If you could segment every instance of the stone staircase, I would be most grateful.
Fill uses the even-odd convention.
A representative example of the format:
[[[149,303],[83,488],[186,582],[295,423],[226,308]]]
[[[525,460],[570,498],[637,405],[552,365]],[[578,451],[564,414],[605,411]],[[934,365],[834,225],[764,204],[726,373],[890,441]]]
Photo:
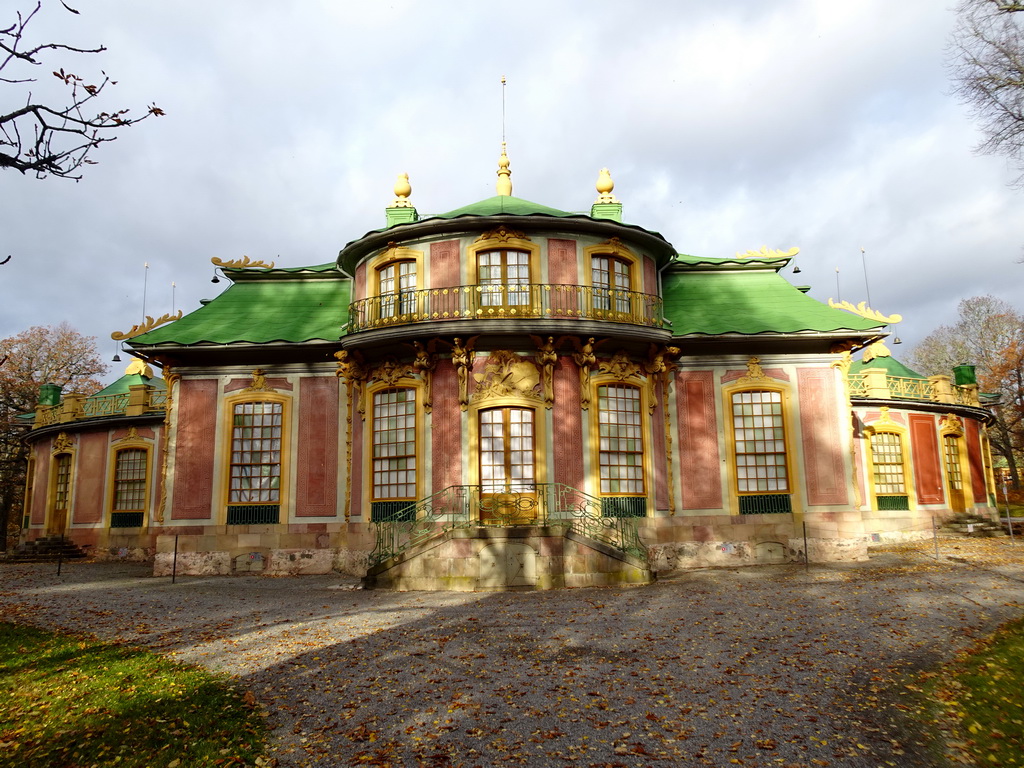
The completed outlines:
[[[991,518],[970,513],[960,513],[942,522],[942,531],[947,535],[973,537],[995,537],[1007,535],[1000,523],[992,520]]]
[[[536,590],[579,587],[648,584],[657,580],[647,561],[572,529],[570,525],[475,527],[444,530],[395,556],[371,566],[362,584],[369,589],[479,591]]]
[[[56,562],[60,560],[80,560],[88,556],[85,552],[69,539],[57,536],[52,536],[34,540],[23,544],[17,549],[7,553],[5,561],[9,563],[25,563]]]

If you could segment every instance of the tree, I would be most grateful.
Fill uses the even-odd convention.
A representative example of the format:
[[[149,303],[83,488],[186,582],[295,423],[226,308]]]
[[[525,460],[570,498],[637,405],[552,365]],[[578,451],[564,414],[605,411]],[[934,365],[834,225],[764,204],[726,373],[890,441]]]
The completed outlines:
[[[1005,301],[987,295],[962,300],[958,306],[959,320],[952,326],[941,326],[924,339],[911,353],[910,362],[919,372],[929,375],[946,374],[956,365],[968,364],[975,365],[980,391],[1000,394],[1000,404],[995,408],[996,422],[990,436],[993,448],[1006,459],[1015,491],[1021,487],[1018,469],[1024,456],[1024,316]]]
[[[34,327],[14,336],[0,340],[0,384],[0,529],[5,535],[0,536],[0,550],[6,550],[9,527],[18,528],[24,489],[27,451],[22,439],[27,426],[16,417],[35,410],[40,387],[47,382],[57,384],[66,390],[92,394],[103,386],[97,378],[106,372],[107,367],[99,358],[95,337],[83,336],[64,322],[56,326]]]
[[[959,19],[950,44],[950,69],[955,84],[954,93],[971,109],[972,117],[980,123],[985,138],[977,148],[979,152],[1005,155],[1017,164],[1021,171],[1016,184],[1024,184],[1024,27],[1024,1],[996,0],[964,0],[958,8]]]
[[[141,117],[130,117],[128,108],[95,112],[93,102],[109,87],[117,84],[103,72],[98,80],[91,82],[61,67],[51,73],[67,88],[66,98],[54,105],[35,102],[31,89],[24,96],[24,104],[0,116],[0,168],[12,169],[41,178],[52,176],[79,180],[81,166],[95,163],[89,157],[91,150],[103,143],[115,140],[114,132],[164,112],[152,104]],[[24,15],[19,11],[12,25],[0,30],[0,84],[11,86],[24,85],[36,82],[28,70],[42,66],[44,54],[64,51],[79,54],[100,54],[106,47],[84,48],[53,42],[39,43],[27,42],[26,29],[41,8],[41,0],[37,0],[34,8]],[[70,13],[80,13],[62,2],[63,7]]]

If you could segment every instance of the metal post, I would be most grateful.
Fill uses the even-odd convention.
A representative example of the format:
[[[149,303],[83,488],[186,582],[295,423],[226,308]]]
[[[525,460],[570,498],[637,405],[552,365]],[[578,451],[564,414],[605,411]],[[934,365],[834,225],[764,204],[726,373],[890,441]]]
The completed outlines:
[[[64,546],[64,537],[63,532],[60,537],[60,545],[58,551],[57,576],[61,576],[63,554]]]
[[[933,513],[932,520],[933,536],[935,552],[935,559],[938,560],[939,558],[937,531],[936,518]]]
[[[172,584],[176,582],[176,567],[178,547],[178,535],[175,535],[174,548],[172,566]]]
[[[1006,507],[1006,514],[1008,529],[1012,544],[1015,543],[1013,527],[1013,523],[1011,517],[1011,512],[1007,490],[1006,480],[1002,480],[1002,488],[1004,496],[1004,500]]]
[[[806,522],[802,522],[803,536],[804,549],[805,561],[805,571],[809,571],[809,556],[807,535],[806,526]]]

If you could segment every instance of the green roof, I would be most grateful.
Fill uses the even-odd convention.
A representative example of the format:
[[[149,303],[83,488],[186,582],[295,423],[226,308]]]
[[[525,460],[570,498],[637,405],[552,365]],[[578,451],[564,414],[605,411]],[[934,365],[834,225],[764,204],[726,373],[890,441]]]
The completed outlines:
[[[454,218],[462,216],[490,216],[503,214],[510,215],[530,215],[537,214],[560,217],[564,217],[584,214],[572,213],[552,208],[519,198],[505,195],[499,195],[459,208],[449,212],[432,216],[429,218]]]
[[[166,385],[162,378],[156,377],[147,377],[140,374],[126,374],[86,399],[109,395],[125,394],[129,392],[131,386],[140,385],[146,385],[151,386],[157,389],[165,389]]]
[[[766,333],[825,332],[847,330],[860,332],[881,328],[879,323],[828,306],[806,295],[779,275],[773,267],[766,265],[761,269],[750,269],[750,259],[743,259],[744,269],[724,269],[714,264],[715,260],[700,260],[708,269],[666,271],[663,278],[664,314],[671,322],[673,335],[705,334],[710,335],[733,333],[749,334]]]
[[[348,321],[351,283],[346,279],[297,279],[295,275],[276,279],[274,273],[285,270],[273,270],[262,274],[262,280],[248,274],[207,304],[178,320],[132,339],[131,346],[252,343],[326,341],[334,341],[340,338]],[[323,268],[306,268],[290,270],[294,272],[335,268],[333,263]]]
[[[884,368],[888,376],[919,379],[926,379],[927,377],[914,371],[895,359],[889,356],[878,356],[867,362],[863,360],[856,360],[851,363],[849,373],[861,373],[864,369],[871,368]]]

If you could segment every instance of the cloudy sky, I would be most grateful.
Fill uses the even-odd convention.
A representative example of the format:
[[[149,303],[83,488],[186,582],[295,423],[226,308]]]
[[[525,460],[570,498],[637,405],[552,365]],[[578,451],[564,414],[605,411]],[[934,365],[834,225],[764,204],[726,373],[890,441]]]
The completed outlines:
[[[729,3],[589,0],[585,2],[377,2],[234,0],[147,3],[122,0],[72,0],[77,16],[48,0],[30,29],[32,39],[108,47],[101,56],[52,56],[39,71],[38,94],[48,93],[57,66],[96,79],[101,68],[119,81],[102,104],[142,112],[154,101],[168,116],[133,127],[97,151],[81,182],[0,174],[0,257],[14,256],[0,271],[0,337],[65,320],[98,340],[105,359],[114,355],[110,332],[128,328],[146,314],[157,315],[175,307],[191,311],[227,285],[212,285],[210,257],[267,259],[285,267],[332,261],[345,243],[382,224],[397,173],[409,172],[420,215],[449,210],[493,195],[502,128],[501,76],[506,76],[506,131],[516,196],[566,210],[588,211],[600,167],[611,168],[626,221],[663,233],[680,252],[716,258],[759,247],[800,247],[798,284],[809,283],[816,298],[839,297],[904,315],[898,356],[940,324],[953,322],[959,299],[990,292],[1022,308],[1024,217],[1017,215],[1024,193],[1006,187],[1015,175],[1003,159],[972,154],[978,131],[951,94],[944,50],[956,16],[941,0],[739,0]],[[8,112],[24,101],[18,86],[3,85],[0,109]]]

